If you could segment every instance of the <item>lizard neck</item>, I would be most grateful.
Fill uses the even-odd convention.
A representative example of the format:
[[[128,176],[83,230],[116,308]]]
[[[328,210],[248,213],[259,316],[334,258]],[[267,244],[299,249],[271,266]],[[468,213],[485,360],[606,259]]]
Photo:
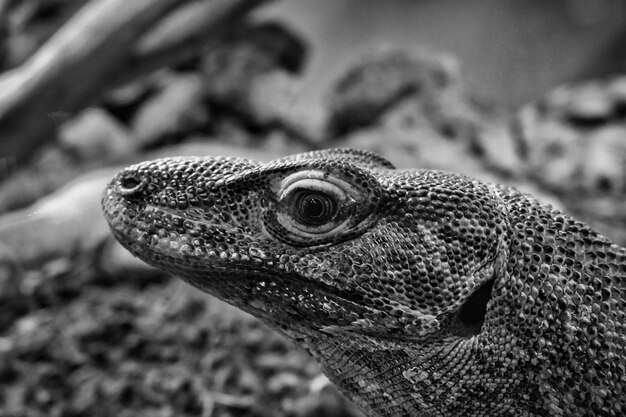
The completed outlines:
[[[474,399],[488,391],[496,398],[499,394],[510,403],[509,412],[528,410],[523,389],[514,389],[509,385],[489,384],[485,381],[506,380],[507,367],[502,364],[489,363],[491,355],[487,343],[480,335],[469,338],[453,337],[434,343],[401,345],[394,343],[394,348],[382,346],[377,350],[375,346],[336,336],[314,335],[301,339],[301,344],[322,363],[324,373],[354,402],[370,416],[394,416],[405,415],[428,416],[445,416],[468,415],[479,407],[485,415],[497,415],[504,410],[501,403],[487,404],[476,404]],[[467,374],[478,374],[486,376],[485,380],[468,378]],[[474,364],[474,368],[467,368],[467,363]],[[519,393],[519,398],[511,398],[515,393]]]

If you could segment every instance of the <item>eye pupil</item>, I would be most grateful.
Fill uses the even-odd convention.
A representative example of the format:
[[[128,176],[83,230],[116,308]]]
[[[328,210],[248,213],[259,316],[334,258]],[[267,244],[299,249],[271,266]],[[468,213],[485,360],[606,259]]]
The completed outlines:
[[[326,195],[319,193],[308,193],[300,196],[297,200],[297,209],[300,219],[308,223],[319,224],[325,223],[331,219],[335,212],[335,201]]]
[[[311,196],[313,197],[308,197],[303,200],[302,205],[302,212],[308,217],[314,218],[318,218],[323,216],[326,209],[324,202],[320,198],[316,196]]]

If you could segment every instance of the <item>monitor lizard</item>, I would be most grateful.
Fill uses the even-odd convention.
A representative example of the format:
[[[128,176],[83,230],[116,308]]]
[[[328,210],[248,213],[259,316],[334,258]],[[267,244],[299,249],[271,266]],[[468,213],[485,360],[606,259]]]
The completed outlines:
[[[366,151],[335,149],[299,154],[265,163],[238,158],[216,157],[179,157],[143,162],[123,170],[110,182],[103,195],[104,213],[116,238],[134,255],[254,315],[302,347],[321,363],[325,374],[368,416],[620,416],[626,414],[626,249],[611,243],[591,228],[513,188],[484,183],[460,175],[430,170],[397,169],[387,160]]]

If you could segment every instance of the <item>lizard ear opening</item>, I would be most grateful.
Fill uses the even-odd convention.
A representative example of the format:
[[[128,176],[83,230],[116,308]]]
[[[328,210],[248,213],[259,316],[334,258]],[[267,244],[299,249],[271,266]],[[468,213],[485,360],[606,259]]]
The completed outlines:
[[[456,329],[458,334],[462,336],[472,336],[480,333],[485,317],[487,309],[487,304],[490,299],[495,280],[495,278],[485,283],[467,299],[465,303],[461,307],[455,318]]]

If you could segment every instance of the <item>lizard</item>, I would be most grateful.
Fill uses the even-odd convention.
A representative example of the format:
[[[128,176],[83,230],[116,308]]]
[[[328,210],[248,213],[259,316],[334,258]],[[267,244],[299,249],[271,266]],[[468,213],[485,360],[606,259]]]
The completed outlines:
[[[618,416],[626,414],[626,251],[583,223],[515,189],[443,171],[395,168],[389,160],[368,151],[340,148],[293,155],[263,163],[235,157],[172,157],[143,162],[124,169],[111,180],[102,197],[103,210],[115,238],[134,255],[251,314],[302,347],[319,362],[328,378],[368,416]]]

